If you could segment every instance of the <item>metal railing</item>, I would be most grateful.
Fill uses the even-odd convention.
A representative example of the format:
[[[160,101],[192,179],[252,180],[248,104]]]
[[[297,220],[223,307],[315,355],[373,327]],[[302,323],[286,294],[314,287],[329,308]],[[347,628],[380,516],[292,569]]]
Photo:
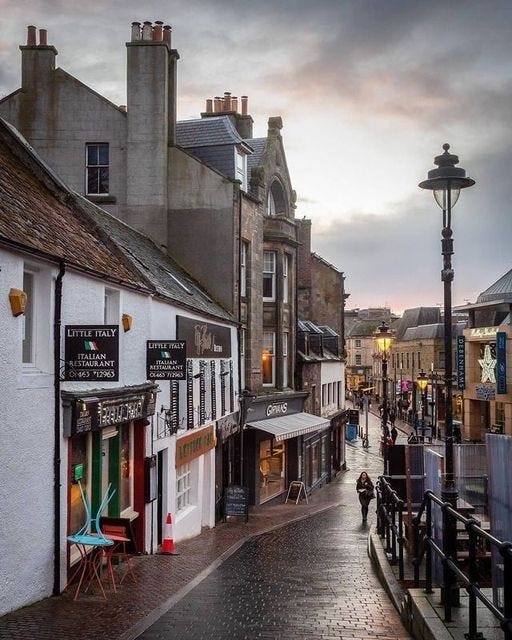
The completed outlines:
[[[389,481],[385,476],[380,476],[376,484],[377,502],[377,532],[381,538],[385,538],[386,542],[386,553],[390,555],[390,561],[393,565],[398,563],[399,577],[400,581],[404,579],[404,546],[407,542],[405,536],[405,532],[403,518],[405,504],[392,487]]]
[[[427,593],[432,593],[432,569],[434,553],[440,558],[443,566],[443,598],[445,623],[452,621],[453,593],[452,586],[456,586],[457,581],[464,586],[469,595],[469,632],[465,635],[468,640],[477,640],[483,637],[478,631],[478,617],[477,599],[481,601],[499,622],[504,634],[504,640],[512,640],[512,542],[502,542],[483,529],[480,522],[473,518],[467,518],[451,507],[450,502],[444,502],[431,491],[426,491],[419,511],[413,519],[414,541],[414,586],[419,587],[419,574],[421,562],[425,556],[425,589]],[[457,522],[461,522],[468,535],[468,567],[467,574],[462,571],[456,557],[448,556],[445,552],[445,537],[443,536],[442,549],[433,538],[432,504],[438,505],[442,513],[442,531],[456,530]],[[503,559],[503,609],[497,607],[484,593],[479,584],[479,562],[485,554],[482,550],[494,547]]]

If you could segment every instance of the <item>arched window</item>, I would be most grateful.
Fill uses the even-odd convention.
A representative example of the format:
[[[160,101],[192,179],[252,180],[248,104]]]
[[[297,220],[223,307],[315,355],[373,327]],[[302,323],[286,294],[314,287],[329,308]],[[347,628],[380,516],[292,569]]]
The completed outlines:
[[[272,216],[287,213],[286,198],[282,184],[278,179],[274,179],[268,191],[267,200],[267,215]]]

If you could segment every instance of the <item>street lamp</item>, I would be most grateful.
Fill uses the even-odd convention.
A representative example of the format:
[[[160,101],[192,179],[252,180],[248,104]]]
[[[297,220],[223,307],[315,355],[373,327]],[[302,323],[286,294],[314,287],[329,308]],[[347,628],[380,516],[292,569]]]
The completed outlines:
[[[388,473],[387,438],[388,401],[387,378],[387,355],[392,343],[392,334],[383,320],[375,333],[375,340],[378,351],[382,357],[382,415],[381,424],[383,444],[384,462],[384,476]]]
[[[425,433],[425,419],[426,397],[426,391],[428,383],[428,377],[426,373],[421,369],[416,381],[421,393],[421,406],[422,428],[422,432],[423,438]]]
[[[438,166],[428,172],[428,179],[423,181],[419,184],[420,188],[431,190],[437,203],[443,211],[442,245],[443,267],[441,274],[441,279],[444,284],[444,335],[445,371],[445,473],[442,491],[442,499],[450,504],[455,510],[458,496],[454,476],[453,443],[452,382],[452,314],[451,285],[454,275],[451,260],[453,252],[453,242],[451,224],[451,210],[459,198],[460,190],[474,185],[475,181],[467,176],[464,168],[454,166],[460,161],[457,156],[449,153],[450,144],[443,144],[444,153],[434,158],[434,164]],[[444,544],[447,555],[454,557],[456,546],[456,528],[453,520],[448,527],[444,527]],[[446,583],[452,577],[445,575],[445,586],[448,595],[451,585]]]

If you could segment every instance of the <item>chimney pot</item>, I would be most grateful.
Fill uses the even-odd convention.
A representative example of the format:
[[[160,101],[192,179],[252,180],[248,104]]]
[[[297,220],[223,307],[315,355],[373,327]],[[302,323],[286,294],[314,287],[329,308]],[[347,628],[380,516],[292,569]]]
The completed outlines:
[[[236,96],[232,96],[231,101],[231,110],[235,112],[236,114],[238,111],[238,97]]]
[[[231,110],[231,93],[229,92],[224,92],[223,107],[223,111],[227,112]]]
[[[155,24],[153,31],[153,40],[158,41],[162,41],[163,39],[163,22],[159,21],[156,21]]]
[[[131,41],[137,41],[141,39],[141,35],[140,22],[132,22],[131,33]]]
[[[171,26],[166,24],[163,28],[163,41],[167,43],[170,48],[171,46]]]
[[[126,113],[127,111],[127,105],[119,105],[119,110]]]
[[[27,46],[36,46],[36,27],[31,25],[27,27]]]
[[[241,96],[241,103],[242,111],[242,115],[248,115],[248,96]]]
[[[221,111],[222,109],[222,98],[218,96],[217,95],[214,99],[214,112],[217,113]]]
[[[153,36],[153,31],[152,24],[150,21],[146,21],[143,23],[142,34],[142,39],[145,40],[152,40]]]
[[[208,113],[212,113],[213,111],[213,103],[212,99],[207,99],[206,102],[206,112]]]
[[[39,32],[39,44],[45,46],[47,45],[47,30],[45,29],[40,29]]]

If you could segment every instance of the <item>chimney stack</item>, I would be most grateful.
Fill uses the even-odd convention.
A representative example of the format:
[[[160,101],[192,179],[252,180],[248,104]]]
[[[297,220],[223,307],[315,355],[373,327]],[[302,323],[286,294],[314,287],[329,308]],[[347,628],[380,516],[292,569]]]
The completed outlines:
[[[253,119],[248,113],[248,96],[241,96],[241,104],[242,112],[238,113],[239,101],[238,96],[232,96],[231,93],[226,91],[223,97],[217,96],[213,99],[206,99],[206,111],[200,114],[202,118],[223,115],[228,115],[232,123],[235,127],[239,134],[244,139],[249,139],[253,137]]]
[[[57,54],[57,50],[52,46],[47,44],[47,29],[39,29],[39,46],[36,41],[36,27],[32,25],[27,27],[27,44],[19,46],[22,53],[22,89],[27,90],[34,89],[38,86],[42,86],[42,82],[48,82],[50,76],[55,69],[55,58]]]
[[[231,111],[231,93],[229,92],[224,92],[224,96],[223,109],[224,112]]]
[[[213,113],[213,103],[212,99],[207,99],[206,102],[206,112],[210,114],[211,113]]]
[[[36,27],[31,25],[27,27],[27,41],[26,46],[36,46]]]
[[[163,28],[163,41],[167,43],[170,49],[171,47],[171,26],[166,24]]]

